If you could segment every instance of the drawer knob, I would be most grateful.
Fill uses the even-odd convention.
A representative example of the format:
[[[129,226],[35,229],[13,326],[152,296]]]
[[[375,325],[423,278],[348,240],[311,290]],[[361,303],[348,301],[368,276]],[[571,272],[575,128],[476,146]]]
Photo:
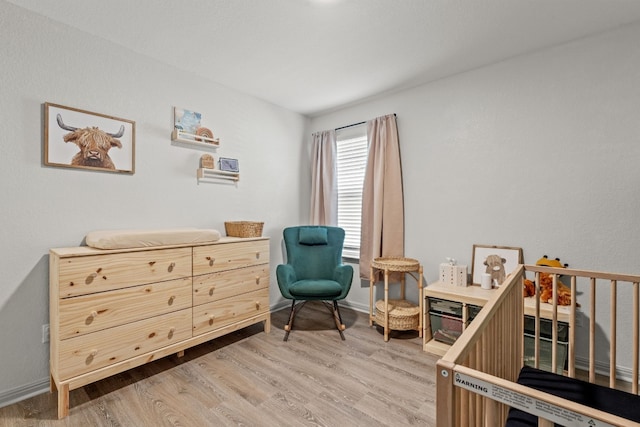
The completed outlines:
[[[169,339],[173,338],[174,333],[175,331],[175,327],[171,327],[169,330],[168,337]]]
[[[258,259],[260,258],[260,252],[256,252],[255,256],[257,260]]]
[[[213,325],[214,321],[214,316],[212,315],[210,316],[209,317],[209,322],[208,320],[209,325]]]
[[[168,301],[168,305],[172,305],[173,304],[175,300],[175,296],[171,296]]]
[[[213,258],[209,256],[206,257],[206,258],[209,262],[209,266],[213,266],[215,261],[215,258]]]
[[[170,272],[172,272],[175,266],[175,262],[173,262],[169,265],[168,270]]]
[[[215,290],[215,286],[214,286],[210,288],[209,291],[209,295],[211,296],[213,295]]]
[[[256,285],[259,285],[260,283],[260,277],[258,276],[257,275],[255,279]]]
[[[258,301],[257,300],[255,304],[256,306],[256,310],[259,310],[260,308],[260,302]]]
[[[96,312],[95,310],[91,312],[90,316],[93,320],[94,319],[98,316],[97,310]]]
[[[94,279],[99,275],[95,272],[91,274],[85,279],[85,283],[88,285],[92,283]]]
[[[95,357],[98,353],[98,350],[96,349],[92,349],[87,356],[85,360],[85,364],[88,365],[89,365],[93,362]]]

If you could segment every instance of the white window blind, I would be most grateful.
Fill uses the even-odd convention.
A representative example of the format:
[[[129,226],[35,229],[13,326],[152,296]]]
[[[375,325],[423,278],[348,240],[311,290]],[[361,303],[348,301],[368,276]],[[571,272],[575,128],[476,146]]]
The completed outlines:
[[[345,238],[343,256],[350,258],[359,258],[360,244],[361,218],[362,196],[368,145],[365,127],[355,131],[358,136],[354,136],[354,130],[342,136],[339,132],[337,136],[337,172],[338,194],[338,226],[345,230]]]

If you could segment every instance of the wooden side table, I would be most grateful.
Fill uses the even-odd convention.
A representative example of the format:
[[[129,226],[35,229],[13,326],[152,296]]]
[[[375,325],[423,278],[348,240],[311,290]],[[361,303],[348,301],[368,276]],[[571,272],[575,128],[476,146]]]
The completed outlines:
[[[401,294],[400,299],[405,301],[406,272],[415,278],[418,286],[419,294],[419,313],[418,328],[419,336],[422,337],[423,333],[423,279],[423,269],[420,263],[416,260],[411,258],[395,257],[387,257],[385,258],[376,258],[371,262],[370,273],[370,310],[369,323],[371,327],[375,321],[374,304],[374,288],[376,284],[375,276],[381,270],[384,275],[384,324],[379,326],[384,326],[384,342],[389,341],[389,335],[390,325],[389,318],[389,277],[391,273],[400,273]]]

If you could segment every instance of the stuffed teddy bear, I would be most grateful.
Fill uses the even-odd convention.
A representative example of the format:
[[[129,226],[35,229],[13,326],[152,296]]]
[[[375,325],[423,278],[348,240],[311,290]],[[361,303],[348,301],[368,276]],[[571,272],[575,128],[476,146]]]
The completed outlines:
[[[488,255],[483,263],[486,267],[486,273],[491,275],[491,280],[492,284],[500,285],[505,281],[506,275],[504,265],[506,263],[506,259],[501,257],[498,255]]]
[[[540,273],[540,300],[543,302],[549,302],[553,296],[553,279],[551,275],[546,273]],[[571,305],[571,291],[558,277],[557,282],[557,295],[558,305]],[[564,268],[568,267],[568,264],[562,264],[558,258],[552,260],[548,259],[547,255],[545,255],[537,261],[536,265],[541,266],[547,266],[551,267]],[[529,279],[525,279],[523,292],[525,297],[535,296],[535,283]]]

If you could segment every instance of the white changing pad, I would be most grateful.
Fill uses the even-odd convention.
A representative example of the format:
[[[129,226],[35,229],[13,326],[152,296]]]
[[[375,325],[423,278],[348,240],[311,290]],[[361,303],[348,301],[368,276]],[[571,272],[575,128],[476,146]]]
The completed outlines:
[[[94,231],[87,234],[85,239],[88,246],[100,249],[121,249],[158,246],[186,244],[197,244],[201,243],[214,242],[220,239],[221,235],[219,231],[212,229],[184,228],[174,228],[172,229],[138,230],[106,230]]]

